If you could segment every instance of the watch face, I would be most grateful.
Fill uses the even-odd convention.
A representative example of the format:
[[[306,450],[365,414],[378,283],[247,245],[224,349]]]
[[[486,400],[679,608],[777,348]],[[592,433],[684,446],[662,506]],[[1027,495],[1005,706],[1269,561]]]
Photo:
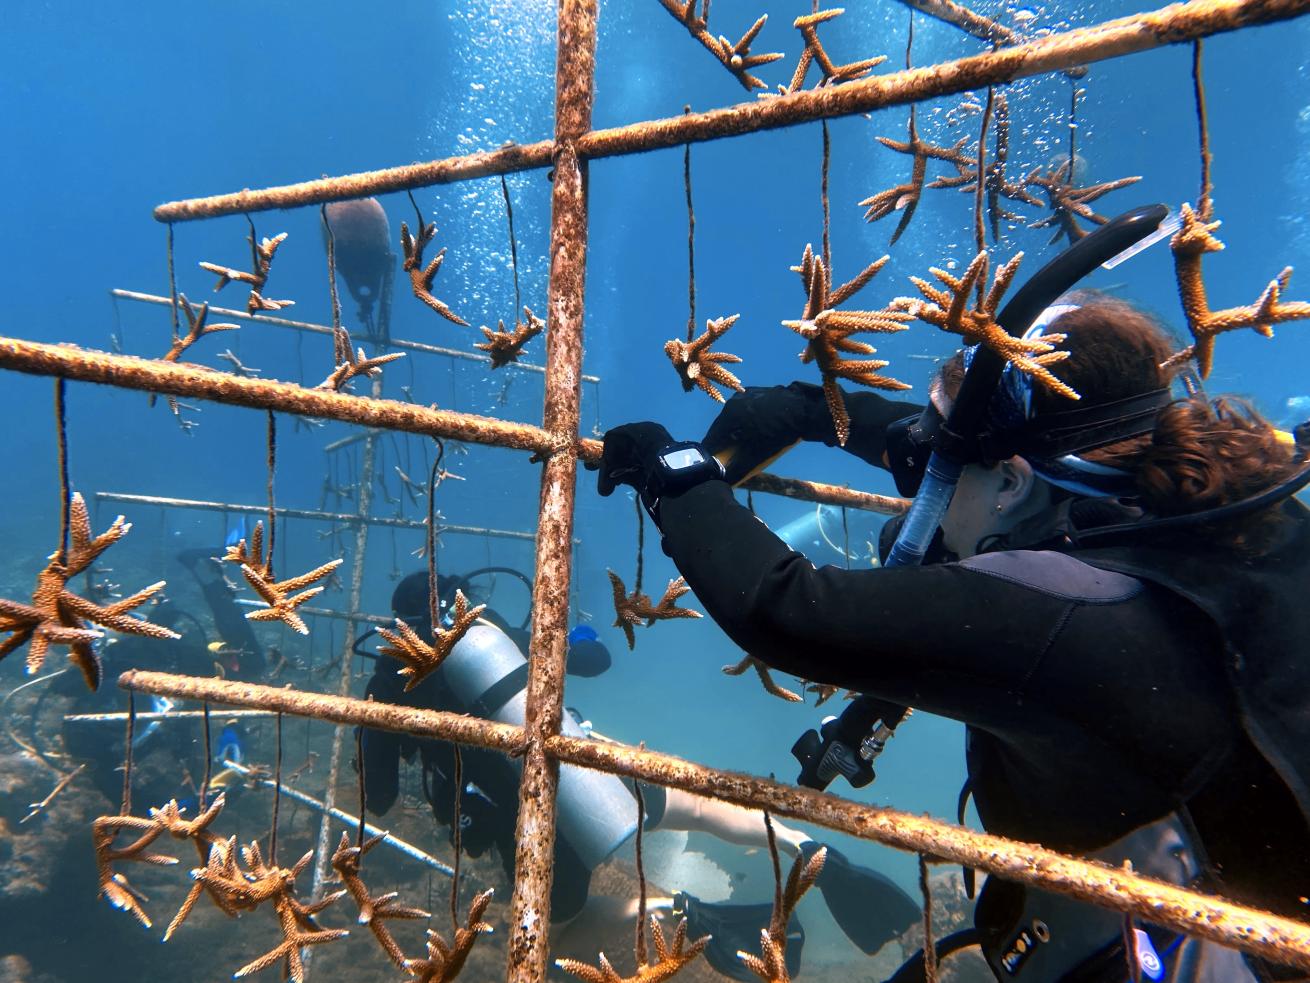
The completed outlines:
[[[662,460],[669,469],[679,471],[687,469],[703,463],[706,459],[700,449],[693,447],[674,450],[662,456]]]

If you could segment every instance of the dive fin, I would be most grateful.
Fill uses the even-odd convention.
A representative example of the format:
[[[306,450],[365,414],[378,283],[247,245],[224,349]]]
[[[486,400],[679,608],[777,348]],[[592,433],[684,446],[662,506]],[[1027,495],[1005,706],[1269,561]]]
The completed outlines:
[[[866,954],[871,955],[919,921],[922,916],[919,904],[889,878],[879,872],[853,863],[834,847],[828,845],[826,860],[816,883],[832,916],[847,937]],[[801,845],[801,854],[807,860],[823,845],[809,840]]]
[[[687,936],[694,939],[708,934],[712,937],[704,952],[705,957],[713,969],[729,979],[749,983],[758,983],[758,979],[737,956],[738,951],[760,953],[760,930],[768,928],[772,915],[772,903],[746,904],[707,903],[685,893],[678,893],[674,899],[674,914],[684,916],[687,922]],[[785,961],[789,976],[794,977],[799,973],[805,932],[794,912],[787,926]]]

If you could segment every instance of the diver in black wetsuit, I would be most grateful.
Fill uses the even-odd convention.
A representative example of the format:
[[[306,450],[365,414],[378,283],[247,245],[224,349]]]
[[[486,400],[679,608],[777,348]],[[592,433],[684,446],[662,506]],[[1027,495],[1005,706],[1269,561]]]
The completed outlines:
[[[631,839],[636,827],[636,805],[629,786],[614,776],[566,766],[562,768],[550,916],[559,933],[556,947],[581,943],[579,955],[616,924],[630,925],[635,909],[588,896],[592,870]],[[464,713],[521,725],[527,672],[528,624],[512,625],[489,607],[475,625],[436,672],[406,694],[396,661],[380,657],[367,687],[367,697],[383,702]],[[884,875],[852,863],[831,846],[817,885],[837,923],[855,944],[871,954],[919,919],[919,906]],[[519,765],[501,753],[473,748],[462,749],[461,844],[475,858],[494,845],[508,878],[512,878],[519,790]],[[439,824],[453,825],[455,758],[453,744],[364,728],[362,736],[366,809],[377,814],[387,813],[399,795],[399,760],[421,759],[425,795]],[[757,946],[760,926],[768,921],[772,905],[706,903],[683,892],[672,898],[648,898],[651,910],[670,909],[688,918],[690,936],[714,935],[706,956],[719,972],[741,981],[754,978],[736,958],[736,951]],[[645,829],[701,831],[725,841],[758,848],[767,844],[760,812],[658,786],[643,786]],[[391,601],[396,615],[425,637],[430,637],[427,573],[414,573],[400,581]],[[571,631],[566,668],[571,675],[597,676],[610,667],[610,653],[586,625]],[[778,846],[788,854],[810,856],[822,846],[803,833],[774,820]],[[464,590],[488,571],[477,571],[441,578],[440,610],[450,610],[456,590]],[[787,954],[792,973],[799,969],[804,933],[799,921],[793,917]],[[579,728],[580,718],[570,709],[564,723],[564,732],[606,739]],[[507,568],[494,568],[496,573],[517,576],[530,588],[529,579]],[[877,914],[867,909],[873,898]]]
[[[1310,513],[1290,495],[1310,477],[1304,456],[1250,408],[1202,394],[1173,400],[1164,363],[1173,346],[1157,324],[1122,302],[1086,296],[1049,313],[1049,331],[1066,334],[1070,358],[1050,368],[1083,396],[1075,408],[1008,369],[986,405],[985,427],[941,525],[931,565],[854,571],[811,565],[734,500],[731,486],[800,439],[838,444],[820,389],[802,384],[748,391],[731,399],[701,445],[676,444],[657,424],[630,424],[607,433],[599,482],[601,495],[631,483],[661,528],[664,547],[707,611],[737,644],[772,667],[966,723],[969,787],[986,830],[1119,864],[1297,918],[1310,918],[1310,664],[1299,658],[1310,635]],[[1125,979],[1121,916],[991,877],[977,905],[975,936],[999,980],[1093,983]],[[913,494],[924,468],[918,438],[942,428],[968,375],[959,355],[933,384],[929,409],[863,392],[845,396],[853,424],[846,450],[895,474],[903,493]],[[1147,978],[1230,983],[1304,976],[1143,924],[1135,934],[1135,955]]]

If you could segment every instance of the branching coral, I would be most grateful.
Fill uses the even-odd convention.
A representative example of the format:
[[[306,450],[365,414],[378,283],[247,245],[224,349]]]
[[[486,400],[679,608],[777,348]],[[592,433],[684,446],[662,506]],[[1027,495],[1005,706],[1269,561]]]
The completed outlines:
[[[703,617],[699,611],[676,607],[676,601],[691,590],[684,578],[680,577],[670,580],[662,597],[658,604],[652,604],[650,596],[642,592],[639,586],[629,595],[621,578],[611,570],[608,574],[611,582],[616,619],[614,626],[623,629],[630,651],[635,648],[635,627],[643,623],[649,628],[657,621]]]
[[[1221,333],[1248,327],[1266,337],[1272,337],[1274,324],[1288,321],[1310,319],[1310,302],[1281,302],[1281,294],[1286,288],[1293,270],[1288,266],[1269,284],[1253,304],[1214,311],[1210,308],[1202,272],[1202,256],[1224,249],[1224,244],[1212,234],[1222,223],[1206,221],[1185,203],[1181,210],[1182,225],[1171,241],[1178,287],[1189,330],[1194,340],[1192,345],[1171,357],[1170,364],[1194,356],[1200,377],[1207,378],[1212,368],[1215,339]]]
[[[785,887],[776,892],[769,928],[761,930],[761,956],[739,951],[738,955],[749,971],[767,983],[790,983],[791,979],[787,969],[785,955],[788,923],[799,900],[816,881],[826,860],[826,848],[820,848],[806,860],[803,855],[798,855],[790,871]],[[770,827],[770,846],[776,857],[776,847]]]
[[[186,334],[175,337],[168,352],[161,359],[167,362],[177,362],[185,351],[205,335],[223,331],[238,330],[239,325],[227,323],[207,325],[208,303],[202,303],[198,311],[193,308],[184,294],[178,294],[178,301],[182,308],[189,326]]]
[[[696,0],[660,0],[662,6],[684,26],[740,83],[748,91],[767,87],[766,83],[751,73],[751,70],[778,60],[785,56],[781,53],[751,54],[750,46],[767,21],[767,14],[760,16],[735,44],[722,35],[715,37],[708,30],[710,0],[701,0],[698,13]]]
[[[252,314],[262,311],[275,311],[294,305],[294,300],[272,300],[262,296],[277,248],[286,240],[288,233],[283,233],[259,242],[252,222],[248,238],[251,248],[251,270],[247,272],[202,261],[198,265],[219,277],[214,291],[219,291],[229,283],[235,281],[247,284],[251,287],[246,309]]]
[[[1072,244],[1088,234],[1078,223],[1079,218],[1097,225],[1105,225],[1109,220],[1091,209],[1091,203],[1111,192],[1141,181],[1141,176],[1128,177],[1080,188],[1074,185],[1072,176],[1074,161],[1072,157],[1063,164],[1043,173],[1038,169],[1029,173],[1024,183],[1028,186],[1041,188],[1045,192],[1051,214],[1045,218],[1031,224],[1031,229],[1056,228],[1050,243],[1058,242],[1063,235]]]
[[[477,349],[487,352],[490,356],[492,370],[518,360],[526,343],[537,336],[545,327],[545,322],[534,315],[530,308],[524,306],[523,311],[523,319],[516,322],[515,329],[511,332],[506,331],[502,320],[498,322],[498,329],[494,331],[484,325],[480,329],[486,338],[486,342],[473,345]]]
[[[598,966],[594,967],[573,959],[557,959],[556,966],[585,983],[665,983],[701,953],[710,940],[708,935],[686,945],[686,918],[680,920],[671,943],[667,941],[657,918],[653,914],[650,918],[650,931],[655,950],[653,960],[638,952],[636,972],[631,976],[621,977],[602,952],[599,956]]]
[[[373,377],[381,373],[381,366],[405,356],[403,352],[394,352],[369,358],[361,346],[357,351],[352,347],[349,333],[343,328],[338,328],[335,340],[335,354],[336,366],[333,372],[315,388],[331,390],[338,392],[352,380],[362,375]]]
[[[912,156],[911,176],[908,181],[880,192],[859,202],[860,206],[866,208],[865,219],[870,222],[876,222],[897,211],[903,212],[890,240],[894,245],[908,227],[923,194],[929,160],[940,160],[956,167],[956,179],[965,184],[976,176],[976,166],[973,159],[963,150],[969,138],[963,137],[950,147],[943,147],[921,140],[917,130],[915,106],[910,107],[907,139],[903,142],[880,136],[876,139],[890,150]],[[950,187],[954,184],[934,182],[933,187]]]
[[[134,594],[102,606],[74,593],[67,587],[68,580],[87,569],[104,551],[124,537],[132,527],[120,514],[106,531],[93,539],[86,504],[80,493],[73,494],[69,503],[70,548],[56,551],[38,576],[30,605],[0,598],[0,633],[11,633],[0,645],[0,659],[30,640],[26,663],[29,674],[40,670],[51,645],[67,645],[70,659],[80,670],[89,688],[96,689],[101,681],[102,667],[93,645],[104,633],[90,625],[157,639],[178,639],[176,632],[128,614],[151,598],[166,585],[162,580]]]
[[[412,235],[404,221],[401,226],[401,240],[403,255],[403,270],[409,274],[414,295],[430,308],[448,320],[458,325],[467,326],[467,322],[452,311],[450,307],[435,297],[431,292],[435,278],[446,255],[443,247],[425,267],[423,257],[424,248],[433,240],[437,231],[436,224],[424,222],[421,213],[415,203],[417,235]]]
[[[800,357],[803,362],[816,362],[821,372],[825,396],[840,444],[844,446],[849,435],[850,421],[838,380],[842,379],[882,390],[904,390],[911,387],[893,378],[876,374],[889,363],[884,360],[847,358],[849,354],[875,355],[876,349],[867,343],[852,339],[853,334],[869,331],[886,333],[904,330],[910,317],[898,311],[841,311],[833,310],[865,286],[890,258],[884,256],[870,264],[856,277],[834,290],[831,286],[831,273],[807,243],[800,265],[790,268],[799,275],[808,298],[801,319],[781,322],[807,340],[807,345]]]
[[[492,925],[481,921],[495,890],[489,889],[475,896],[471,903],[465,926],[456,928],[453,943],[449,944],[437,931],[429,929],[427,933],[427,959],[407,959],[403,967],[420,983],[448,983],[456,978],[462,970],[472,948],[479,936],[493,931]]]
[[[798,91],[802,86],[811,64],[817,64],[823,76],[821,85],[833,85],[861,78],[873,68],[887,60],[885,55],[840,65],[833,63],[818,37],[818,25],[844,14],[844,8],[834,8],[800,16],[794,20],[793,26],[800,31],[805,44],[789,85],[785,87],[779,87],[781,93]]]
[[[434,641],[430,644],[401,619],[396,619],[394,631],[378,627],[378,633],[390,644],[379,649],[380,654],[394,658],[405,664],[397,673],[406,679],[404,691],[409,692],[439,667],[477,619],[486,606],[485,604],[470,608],[463,591],[456,590],[452,624],[449,628],[433,625]]]
[[[378,834],[358,846],[352,845],[349,834],[343,831],[341,841],[331,858],[332,866],[359,909],[358,923],[367,925],[382,949],[396,966],[404,968],[407,959],[383,922],[389,919],[415,920],[431,918],[430,913],[418,908],[401,905],[396,902],[398,894],[394,892],[377,896],[371,894],[360,876],[363,857],[386,837],[385,833]]]
[[[1015,276],[1023,257],[1022,251],[998,269],[990,289],[974,307],[969,307],[970,296],[978,285],[986,282],[989,266],[988,253],[984,250],[977,255],[960,278],[938,268],[931,268],[931,272],[947,289],[942,289],[919,277],[910,278],[926,300],[901,296],[892,301],[887,311],[910,316],[962,337],[967,345],[982,344],[1051,390],[1070,399],[1079,399],[1077,392],[1049,372],[1049,366],[1069,358],[1069,351],[1057,350],[1053,347],[1064,340],[1064,336],[1055,334],[1025,339],[1013,337],[996,320],[999,303]]]
[[[302,635],[310,633],[308,627],[295,610],[305,602],[323,591],[323,586],[314,587],[299,594],[294,593],[327,576],[343,562],[340,557],[304,574],[280,582],[273,579],[271,549],[266,557],[263,548],[263,521],[257,522],[249,543],[244,538],[227,548],[223,561],[239,564],[246,580],[269,607],[248,612],[246,616],[249,620],[260,621],[280,620]]]
[[[757,658],[747,655],[737,664],[722,667],[722,672],[727,675],[738,676],[743,674],[749,669],[754,669],[758,676],[766,692],[789,702],[802,702],[803,698],[798,694],[779,685],[773,680],[769,668]]]
[[[726,318],[708,319],[705,332],[688,343],[674,338],[665,343],[664,350],[681,379],[684,390],[690,392],[696,386],[721,404],[725,399],[717,386],[721,385],[742,393],[744,388],[736,375],[723,367],[724,363],[741,363],[741,357],[732,354],[709,351],[710,346],[727,332],[741,315],[735,314]]]

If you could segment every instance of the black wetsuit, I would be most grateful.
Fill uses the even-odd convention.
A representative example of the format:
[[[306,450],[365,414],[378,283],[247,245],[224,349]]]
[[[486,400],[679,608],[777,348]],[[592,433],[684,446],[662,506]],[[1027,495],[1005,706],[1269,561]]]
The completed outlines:
[[[1084,555],[1100,570],[1071,555],[1017,551],[928,566],[855,571],[811,565],[736,501],[726,482],[710,481],[659,503],[665,548],[709,614],[740,647],[774,668],[962,721],[967,725],[969,782],[986,829],[1072,852],[1088,852],[1185,805],[1205,849],[1213,886],[1236,898],[1304,919],[1310,884],[1310,830],[1287,785],[1254,745],[1239,720],[1222,631],[1191,602],[1133,567],[1131,550]],[[848,448],[871,463],[882,464],[884,426],[915,408],[862,393],[852,409],[855,430]],[[1289,590],[1307,583],[1310,556],[1287,572]],[[1290,521],[1306,527],[1306,510],[1293,504]],[[1221,562],[1210,571],[1218,582],[1227,575]],[[1287,648],[1281,658],[1293,660],[1300,648]]]

